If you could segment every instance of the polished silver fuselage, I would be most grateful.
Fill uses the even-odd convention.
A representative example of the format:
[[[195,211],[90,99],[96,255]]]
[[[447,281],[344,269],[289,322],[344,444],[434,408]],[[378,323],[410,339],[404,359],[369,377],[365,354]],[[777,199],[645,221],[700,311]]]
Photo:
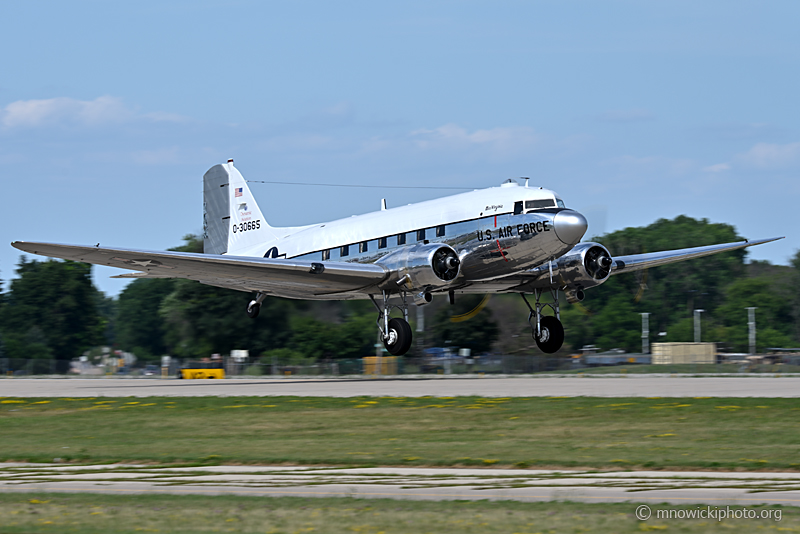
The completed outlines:
[[[488,282],[544,264],[561,256],[573,248],[575,243],[566,243],[560,239],[555,230],[555,217],[560,213],[580,216],[574,211],[562,208],[551,208],[516,214],[506,212],[467,221],[458,221],[432,228],[421,228],[354,243],[347,243],[340,241],[338,245],[286,258],[313,261],[339,261],[372,264],[378,263],[381,258],[401,247],[422,243],[440,243],[453,247],[461,261],[461,272],[456,280],[432,291],[462,290],[476,282]],[[341,257],[342,246],[350,247],[347,256]],[[419,233],[421,229],[425,232],[424,237]],[[364,298],[364,293],[360,293],[360,298]]]

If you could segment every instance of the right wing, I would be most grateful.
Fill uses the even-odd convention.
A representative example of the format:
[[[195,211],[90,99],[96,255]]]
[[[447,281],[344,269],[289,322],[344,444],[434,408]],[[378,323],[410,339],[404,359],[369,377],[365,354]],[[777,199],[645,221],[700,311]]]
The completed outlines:
[[[381,265],[322,261],[318,262],[207,254],[93,247],[73,245],[16,241],[12,243],[14,247],[25,252],[51,257],[138,271],[119,276],[126,278],[181,278],[199,281],[205,284],[244,291],[257,291],[279,296],[310,299],[331,297],[346,298],[348,293],[361,293],[383,281],[389,272]]]
[[[617,256],[612,256],[611,275],[637,271],[649,268],[744,248],[774,241],[783,237],[765,239],[713,245],[633,255]],[[520,292],[525,293],[544,288],[551,287],[551,271],[547,262],[534,268],[490,281],[477,283],[458,292],[469,293],[508,292]]]
[[[613,257],[613,261],[611,274],[617,274],[635,271],[715,254],[762,244],[782,239],[782,237],[757,240],[697,247],[666,251]]]

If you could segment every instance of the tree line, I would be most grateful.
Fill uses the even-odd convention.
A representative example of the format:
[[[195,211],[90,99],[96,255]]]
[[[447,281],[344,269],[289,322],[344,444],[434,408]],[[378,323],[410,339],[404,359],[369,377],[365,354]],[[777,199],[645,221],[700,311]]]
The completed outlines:
[[[152,361],[165,354],[183,358],[196,358],[247,348],[251,355],[294,362],[359,357],[375,353],[377,312],[370,301],[321,302],[266,298],[258,318],[251,320],[243,312],[252,295],[177,279],[144,279],[132,281],[115,299],[106,296],[92,285],[90,265],[68,261],[21,259],[16,269],[17,276],[5,290],[0,286],[0,357],[69,360],[101,344],[134,353],[140,360]],[[565,354],[590,343],[605,349],[620,348],[636,353],[641,347],[641,313],[650,313],[651,341],[693,341],[693,310],[702,308],[702,341],[718,341],[729,351],[746,351],[748,339],[746,307],[757,306],[758,347],[800,346],[800,250],[789,267],[745,261],[746,251],[740,250],[635,273],[615,275],[602,286],[587,290],[587,299],[575,306],[562,302],[561,312],[566,331]],[[427,346],[469,347],[476,353],[528,349],[531,345],[524,306],[512,296],[499,296],[468,321],[454,322],[449,318],[469,312],[483,299],[480,295],[458,296],[453,307],[440,298],[425,308],[427,327],[412,350]],[[682,216],[672,220],[660,220],[646,227],[626,229],[595,238],[616,256],[742,240],[732,226]],[[202,239],[190,234],[175,251],[202,252]],[[508,338],[528,340],[513,345]],[[409,317],[415,327],[413,306]]]

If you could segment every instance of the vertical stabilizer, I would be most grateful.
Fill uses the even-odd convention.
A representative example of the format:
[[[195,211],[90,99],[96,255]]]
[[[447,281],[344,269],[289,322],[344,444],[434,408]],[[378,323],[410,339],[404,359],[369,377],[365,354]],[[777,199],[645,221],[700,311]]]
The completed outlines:
[[[278,238],[274,229],[268,225],[241,173],[233,165],[233,160],[229,160],[226,164],[215,165],[204,174],[204,252],[211,254],[253,254],[252,249],[260,250],[261,246]]]

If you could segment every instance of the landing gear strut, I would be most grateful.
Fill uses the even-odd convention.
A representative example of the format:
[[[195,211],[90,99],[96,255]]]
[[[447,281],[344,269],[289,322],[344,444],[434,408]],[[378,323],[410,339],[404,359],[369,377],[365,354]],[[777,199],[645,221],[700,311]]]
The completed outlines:
[[[530,311],[528,320],[532,330],[532,336],[536,342],[537,346],[544,352],[550,354],[557,352],[563,344],[564,338],[564,329],[560,319],[560,312],[558,296],[558,290],[551,290],[554,302],[542,304],[540,300],[542,294],[542,290],[534,289],[535,303],[535,310],[530,304],[524,294],[520,293]],[[541,314],[545,307],[549,307],[555,312],[556,316],[545,316]],[[535,317],[535,323],[531,322]]]
[[[378,310],[379,314],[377,321],[378,328],[381,334],[382,340],[387,351],[394,356],[404,355],[411,348],[413,335],[412,330],[407,320],[408,314],[405,293],[401,293],[402,297],[402,306],[393,306],[388,303],[388,294],[383,291],[383,307],[379,306],[374,297],[370,294],[370,298]],[[392,308],[397,308],[402,310],[403,314],[403,318],[388,318]]]
[[[261,304],[267,295],[264,293],[258,293],[255,299],[250,301],[247,306],[246,311],[247,315],[251,318],[255,318],[259,315]]]

